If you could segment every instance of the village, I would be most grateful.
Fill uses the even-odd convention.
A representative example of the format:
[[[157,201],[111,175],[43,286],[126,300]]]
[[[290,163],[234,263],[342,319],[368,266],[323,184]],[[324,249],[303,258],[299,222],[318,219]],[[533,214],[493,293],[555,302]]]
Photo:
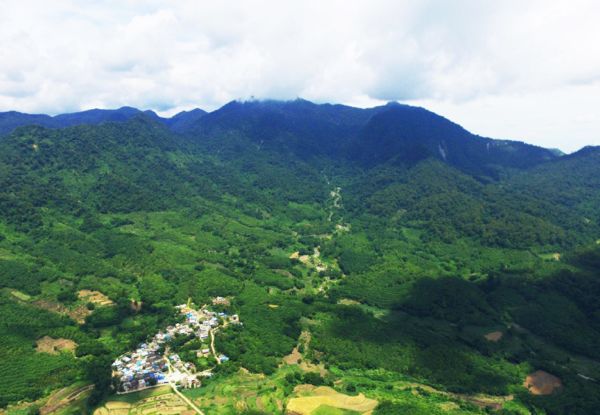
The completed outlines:
[[[208,357],[212,355],[218,365],[230,359],[226,355],[217,354],[214,345],[214,333],[221,328],[231,324],[241,324],[238,315],[212,311],[205,305],[196,310],[192,302],[176,306],[183,318],[183,322],[166,327],[165,331],[160,331],[147,342],[140,344],[136,350],[122,355],[112,363],[112,375],[117,387],[117,394],[134,392],[153,387],[167,384],[174,388],[178,386],[185,388],[193,388],[201,386],[201,378],[212,376],[212,368],[198,373],[193,363],[183,361],[178,354],[170,352],[169,341],[179,336],[195,337],[202,342],[202,347],[195,353],[199,357]],[[228,299],[221,297],[215,297],[212,301],[213,305],[221,305],[228,304]]]

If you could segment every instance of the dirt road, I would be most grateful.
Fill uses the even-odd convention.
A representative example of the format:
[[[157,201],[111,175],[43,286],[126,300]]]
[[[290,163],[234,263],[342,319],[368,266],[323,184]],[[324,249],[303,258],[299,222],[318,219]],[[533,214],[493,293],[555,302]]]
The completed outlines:
[[[176,385],[170,381],[169,380],[169,385],[172,389],[174,393],[178,395],[184,402],[200,415],[205,415],[205,413],[199,408],[188,398],[184,395],[178,390]],[[169,373],[170,375],[173,371],[173,370],[170,362],[168,358],[165,358],[167,365]]]
[[[221,362],[216,353],[216,352],[214,344],[215,337],[214,336],[214,329],[212,329],[209,331],[211,339],[211,343],[210,345],[212,353],[217,362],[218,366],[219,364],[220,366]]]

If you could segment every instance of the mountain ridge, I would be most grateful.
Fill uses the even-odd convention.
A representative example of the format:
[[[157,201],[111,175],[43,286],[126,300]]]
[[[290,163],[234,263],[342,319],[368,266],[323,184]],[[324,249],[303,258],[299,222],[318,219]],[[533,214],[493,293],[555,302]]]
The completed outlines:
[[[101,109],[97,108],[68,113],[62,113],[53,116],[41,113],[37,114],[20,112],[11,110],[0,113],[0,135],[5,135],[18,126],[34,124],[54,128],[61,128],[74,125],[85,124],[95,124],[112,121],[125,121],[135,115],[142,113],[161,121],[175,132],[184,133],[189,130],[202,118],[206,115],[213,115],[229,111],[233,108],[253,107],[273,110],[279,108],[279,110],[293,107],[314,112],[317,109],[330,115],[334,114],[333,119],[338,123],[345,122],[350,125],[363,125],[368,118],[387,109],[399,108],[410,109],[414,111],[425,111],[458,126],[466,132],[469,132],[463,127],[443,117],[424,108],[395,102],[389,102],[383,105],[367,108],[354,107],[342,104],[328,103],[314,103],[304,99],[298,98],[294,100],[276,100],[272,99],[256,100],[233,100],[212,111],[205,111],[199,108],[179,112],[170,117],[163,117],[150,110],[143,110],[129,106],[125,106],[114,109]],[[519,140],[491,138],[496,141],[514,142],[523,143]],[[546,149],[558,155],[562,152],[553,149]],[[529,146],[544,148],[536,145],[528,144]]]

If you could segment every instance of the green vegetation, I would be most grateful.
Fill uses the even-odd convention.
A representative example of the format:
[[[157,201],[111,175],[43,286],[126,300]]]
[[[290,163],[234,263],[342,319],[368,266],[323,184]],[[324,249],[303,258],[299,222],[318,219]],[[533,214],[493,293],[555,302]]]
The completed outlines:
[[[333,155],[342,148],[340,135],[322,148],[313,140],[340,120],[333,115],[301,130],[263,130],[264,125],[286,126],[289,120],[267,112],[256,118],[239,115],[179,136],[144,115],[125,122],[53,130],[26,126],[0,139],[0,374],[0,406],[39,400],[59,388],[81,382],[96,385],[87,399],[88,412],[111,396],[110,362],[178,318],[173,306],[189,301],[204,305],[217,295],[232,299],[226,311],[239,314],[243,324],[218,331],[215,347],[230,358],[202,388],[185,392],[203,408],[221,413],[281,413],[299,384],[328,385],[350,395],[361,393],[381,402],[375,414],[476,414],[502,407],[502,413],[592,414],[600,405],[600,387],[589,378],[600,379],[600,280],[598,152],[590,151],[522,170],[513,164],[481,168],[429,158],[387,159],[373,166]],[[533,396],[522,386],[526,375],[541,368],[561,378],[562,391],[548,396]],[[36,353],[35,341],[44,336],[70,339],[77,343],[76,353]],[[199,345],[178,339],[171,346],[203,369],[214,362],[193,355]],[[113,304],[94,304],[78,296],[81,289],[103,292]],[[351,414],[338,408],[321,406],[316,414]],[[296,361],[281,364],[294,348]],[[483,337],[492,332],[502,333],[496,341]],[[274,137],[261,146],[260,133]],[[310,135],[304,147],[293,140]],[[236,396],[225,403],[215,396]],[[472,397],[485,394],[484,405]],[[289,259],[294,251],[307,258]],[[138,399],[130,394],[118,399]],[[329,193],[340,186],[338,196]]]

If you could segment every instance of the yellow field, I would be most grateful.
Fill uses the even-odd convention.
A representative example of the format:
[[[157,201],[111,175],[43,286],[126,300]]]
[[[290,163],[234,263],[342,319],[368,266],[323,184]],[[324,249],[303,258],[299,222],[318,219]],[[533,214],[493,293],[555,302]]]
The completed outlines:
[[[378,401],[366,397],[362,394],[355,396],[351,396],[340,393],[329,387],[310,387],[306,385],[301,385],[295,390],[298,392],[307,393],[307,395],[294,398],[291,399],[288,403],[286,412],[290,414],[310,415],[318,408],[323,406],[355,411],[365,415],[371,414],[377,405]]]
[[[131,401],[108,401],[101,407],[95,410],[94,415],[151,415],[155,414],[168,415],[174,415],[190,413],[196,413],[193,411],[190,412],[186,403],[179,397],[171,392],[164,393],[162,388],[158,388],[154,391],[158,395],[151,395],[151,392],[141,395],[139,400],[131,399]],[[126,395],[122,395],[123,400],[130,397]]]
[[[114,304],[112,300],[111,300],[105,295],[99,291],[88,290],[84,290],[86,289],[78,291],[78,298],[102,306],[106,306]]]

